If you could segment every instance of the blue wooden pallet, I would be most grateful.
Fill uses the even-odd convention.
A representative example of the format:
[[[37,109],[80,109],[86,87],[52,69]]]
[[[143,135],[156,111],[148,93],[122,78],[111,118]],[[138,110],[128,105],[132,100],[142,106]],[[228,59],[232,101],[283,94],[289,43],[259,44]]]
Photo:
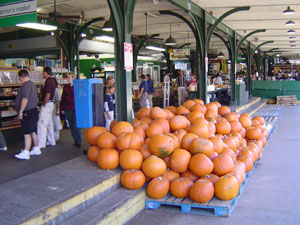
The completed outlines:
[[[189,198],[177,198],[171,195],[170,193],[161,199],[156,199],[146,198],[146,209],[163,209],[177,211],[184,213],[203,215],[226,216],[230,216],[240,197],[253,171],[256,166],[257,162],[255,162],[253,166],[252,170],[247,173],[238,193],[237,197],[229,201],[222,201],[215,197],[207,203],[198,203],[193,201]]]

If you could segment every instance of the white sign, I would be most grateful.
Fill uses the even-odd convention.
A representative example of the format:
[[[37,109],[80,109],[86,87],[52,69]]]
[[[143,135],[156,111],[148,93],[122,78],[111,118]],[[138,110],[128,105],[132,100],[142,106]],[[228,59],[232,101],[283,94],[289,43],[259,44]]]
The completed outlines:
[[[183,49],[173,49],[173,52],[170,53],[170,59],[173,60],[188,60],[188,58],[190,55],[190,50],[189,48],[185,48]]]
[[[132,43],[128,43],[124,42],[124,69],[127,71],[133,70],[133,47]]]
[[[30,1],[13,3],[5,5],[1,5],[0,8],[0,18],[14,16],[23,14],[27,13],[36,12],[36,0],[32,0]]]

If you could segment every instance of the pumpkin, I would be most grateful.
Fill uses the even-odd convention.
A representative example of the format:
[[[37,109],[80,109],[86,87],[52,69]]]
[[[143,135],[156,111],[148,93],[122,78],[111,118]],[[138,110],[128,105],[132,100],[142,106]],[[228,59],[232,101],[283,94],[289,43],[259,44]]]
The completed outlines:
[[[118,136],[116,143],[117,147],[119,150],[132,149],[139,150],[142,144],[142,137],[137,133],[132,132],[130,133],[124,133]]]
[[[190,189],[193,185],[194,184],[189,178],[185,177],[181,177],[173,180],[170,185],[170,191],[172,195],[178,198],[183,198],[188,197]]]
[[[230,113],[230,108],[226,106],[222,106],[218,108],[218,114],[223,117],[227,114]]]
[[[246,168],[246,172],[248,172],[252,170],[253,165],[254,161],[253,163],[253,158],[245,156],[239,156],[237,159],[237,161],[240,161],[244,163]]]
[[[204,116],[206,114],[207,108],[202,104],[197,103],[194,105],[193,106],[190,110],[190,111],[194,112],[192,111],[197,111],[203,114]]]
[[[183,129],[187,128],[189,125],[189,121],[186,119],[187,118],[181,115],[177,115],[173,117],[170,121],[170,126],[172,130],[176,130]]]
[[[167,116],[166,118],[168,121],[171,120],[175,115],[175,114],[171,112],[171,111],[167,109],[162,109],[166,112]]]
[[[236,120],[239,120],[239,116],[240,118],[239,114],[235,114],[234,112],[229,112],[231,113],[227,113],[225,116],[225,117],[228,122]]]
[[[242,128],[242,126],[240,122],[236,120],[233,120],[229,122],[231,127],[231,132],[240,132]]]
[[[208,126],[203,124],[196,124],[194,125],[189,127],[187,130],[189,133],[193,133],[197,135],[200,138],[207,138],[209,137],[209,133]]]
[[[212,160],[219,155],[218,154],[218,153],[214,151],[213,152],[212,154],[209,158]]]
[[[179,177],[180,177],[180,174],[168,168],[164,174],[163,177],[168,178],[166,179],[170,182]]]
[[[152,155],[148,148],[148,145],[147,144],[143,144],[140,149],[140,153],[141,152],[143,156],[143,160],[144,160],[150,156]]]
[[[174,150],[177,149],[181,148],[180,147],[180,142],[177,137],[173,134],[172,133],[168,133],[164,135],[171,137],[173,141],[173,144]]]
[[[163,160],[166,164],[167,168],[169,168],[170,160],[170,155],[167,157],[162,158]]]
[[[180,106],[176,109],[176,113],[174,114],[179,115],[187,116],[190,112],[190,110],[185,107],[181,105],[182,106]]]
[[[116,140],[117,140],[116,136],[115,136],[109,132],[105,132],[103,133],[98,137],[97,142],[97,146],[101,149],[109,148],[111,149],[115,149],[116,147]]]
[[[135,133],[139,134],[143,141],[145,138],[145,132],[141,126],[137,126],[139,127],[134,128],[134,133]]]
[[[237,196],[239,191],[238,182],[236,178],[232,175],[227,175],[220,177],[216,183],[215,184],[215,196],[222,200],[229,200],[233,199]]]
[[[212,102],[210,103],[209,103],[205,105],[208,111],[210,109],[216,112],[217,113],[218,112],[218,108],[217,105]]]
[[[213,183],[207,180],[203,179],[199,179],[198,181],[194,183],[189,192],[189,195],[190,199],[196,202],[200,203],[204,203],[209,201],[213,198],[214,194],[214,187]]]
[[[189,170],[188,170],[184,172],[182,174],[181,172],[181,177],[186,177],[193,181],[194,183],[197,179],[198,180],[199,177],[193,173]]]
[[[198,104],[203,105],[204,105],[204,104],[203,100],[198,99],[194,99],[193,101]]]
[[[220,177],[214,174],[209,174],[203,177],[200,178],[203,179],[204,179],[209,181],[213,183],[214,185],[216,183],[219,178]]]
[[[217,112],[219,111],[209,108],[211,109],[207,109],[205,116],[206,119],[212,118],[215,119],[218,117],[218,113]]]
[[[241,116],[239,119],[239,121],[242,125],[245,129],[246,128],[251,127],[252,123],[251,118],[250,119],[246,116]]]
[[[89,148],[87,154],[88,159],[93,162],[97,162],[98,155],[100,150],[97,146],[92,146],[90,147]]]
[[[265,123],[263,117],[257,116],[258,117],[254,117],[253,120],[257,120],[260,124],[261,125],[263,126]]]
[[[213,171],[216,175],[220,176],[224,175],[233,171],[234,167],[234,162],[230,156],[226,154],[220,154],[220,155],[213,159],[212,161],[214,166]]]
[[[229,148],[233,150],[234,151],[236,151],[237,145],[238,144],[235,138],[227,136],[225,136],[224,140],[223,138],[224,145],[225,143],[228,147]]]
[[[208,126],[208,122],[209,124],[208,120],[207,120],[204,118],[197,118],[193,121],[192,125],[196,125],[201,124],[207,126]]]
[[[187,133],[187,134],[183,136],[181,143],[181,147],[184,149],[189,151],[190,150],[190,146],[193,140],[199,137],[195,134],[191,133]]]
[[[242,184],[242,183],[244,180],[245,176],[243,176],[240,174],[233,173],[229,173],[228,175],[227,173],[227,177],[229,174],[229,176],[233,176],[237,179],[238,183],[238,188],[240,188]]]
[[[211,173],[213,170],[214,165],[213,164],[212,162],[206,155],[202,154],[197,154],[193,156],[192,156],[189,163],[189,170],[195,174],[196,175],[201,177]]]
[[[120,155],[120,165],[123,170],[132,169],[140,169],[143,161],[143,156],[141,152],[137,150],[129,149],[122,151]]]
[[[178,139],[181,144],[183,137],[183,136],[187,134],[187,133],[188,132],[183,129],[179,129],[177,130],[173,133]]]
[[[167,109],[174,114],[176,113],[176,107],[174,106],[169,106]]]
[[[121,182],[122,185],[126,188],[131,190],[135,190],[141,188],[145,183],[145,177],[143,173],[139,170],[131,169],[132,170],[127,170],[123,171],[120,178]]]
[[[137,113],[137,117],[139,120],[146,117],[150,117],[150,108],[148,108],[144,107],[146,108],[141,108]]]
[[[150,138],[151,137],[157,135],[163,134],[163,129],[159,124],[155,123],[154,123],[150,125],[145,131],[146,136]]]
[[[231,126],[229,122],[225,121],[220,121],[216,123],[216,133],[226,135],[230,134],[231,130]]]
[[[197,111],[193,111],[189,113],[186,118],[190,121],[191,124],[193,124],[193,121],[198,118],[204,118],[204,114],[200,113],[202,112]]]
[[[216,127],[214,123],[213,122],[209,122],[207,128],[208,126],[208,131],[209,135],[208,133],[208,138],[211,137],[213,137],[215,135],[216,131]]]
[[[144,122],[146,121],[139,120],[135,120],[133,123],[133,127],[136,128],[136,127],[140,127],[144,130],[146,130],[148,127],[149,126],[148,123]]]
[[[213,145],[213,149],[216,153],[220,154],[223,150],[224,146],[224,143],[222,139],[218,137],[210,137],[209,140],[211,141]]]
[[[161,108],[156,106],[152,108],[150,112],[150,115],[151,119],[165,119],[167,117],[167,113]]]
[[[117,122],[115,118],[111,123],[110,126],[110,131],[111,131],[113,127]]]
[[[166,170],[166,165],[164,161],[160,158],[154,155],[152,155],[145,160],[142,165],[142,169],[146,176],[151,177],[149,178],[154,178],[160,176],[164,174]]]
[[[204,154],[208,157],[209,157],[213,154],[214,148],[213,144],[212,143],[209,139],[208,139],[199,138],[195,139],[191,142],[190,149],[191,154],[203,153]]]
[[[164,134],[170,132],[170,125],[168,120],[164,119],[157,119],[151,122],[154,123],[155,123],[161,126],[163,130],[163,132]]]
[[[240,132],[241,135],[244,139],[246,136],[246,130],[243,126]]]
[[[152,119],[147,117],[145,117],[140,120],[141,121],[147,123],[149,125],[152,121]]]
[[[195,103],[196,105],[196,102],[192,100],[188,100],[184,102],[183,106],[188,109],[190,110],[193,106]]]
[[[243,116],[251,120],[251,116],[247,113],[244,113],[240,115]]]
[[[159,177],[152,179],[149,183],[146,190],[147,190],[147,194],[150,198],[157,199],[163,198],[164,196],[168,194],[169,190],[169,181],[164,177]]]
[[[174,142],[172,138],[166,135],[156,135],[152,137],[151,136],[148,147],[151,153],[162,158],[169,156],[174,150]]]
[[[218,110],[222,105],[217,101],[214,101],[213,103],[217,106]]]
[[[119,163],[119,156],[118,152],[114,149],[102,149],[98,154],[97,163],[100,168],[105,169],[114,169],[118,167]]]
[[[235,161],[236,157],[235,152],[229,148],[228,147],[224,147],[223,152],[222,150],[221,154],[226,154],[230,156],[233,161]]]
[[[91,145],[97,145],[97,140],[100,135],[105,132],[109,132],[108,131],[106,128],[102,127],[94,126],[95,127],[91,127],[87,129],[86,129],[85,133],[85,137],[88,144]]]
[[[259,139],[261,137],[262,133],[260,129],[256,127],[250,127],[246,129],[246,132],[247,138],[252,140],[255,139]]]
[[[129,123],[125,121],[121,121],[117,123],[116,124],[111,131],[115,136],[118,136],[123,133],[129,133],[134,131],[134,130],[133,126]]]
[[[239,156],[244,156],[252,158],[252,161],[255,162],[256,160],[256,159],[252,152],[249,150],[245,148],[243,149],[239,152]]]
[[[191,156],[191,154],[187,151],[183,149],[177,149],[176,148],[170,157],[170,168],[176,172],[181,173],[181,172],[185,172],[187,170]]]

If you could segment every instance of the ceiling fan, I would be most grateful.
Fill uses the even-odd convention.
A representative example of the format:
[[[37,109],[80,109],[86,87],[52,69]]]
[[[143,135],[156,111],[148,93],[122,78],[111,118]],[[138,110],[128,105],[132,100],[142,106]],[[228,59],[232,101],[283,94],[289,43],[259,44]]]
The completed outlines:
[[[81,19],[81,15],[62,15],[62,13],[56,11],[56,0],[54,0],[54,10],[53,12],[48,14],[49,18],[52,19],[56,20],[57,22],[62,23],[68,22],[74,20],[79,20]]]
[[[148,12],[144,13],[145,17],[146,27],[146,31],[145,35],[138,35],[137,37],[141,39],[144,39],[145,41],[149,40],[153,40],[153,41],[157,40],[161,40],[160,41],[164,39],[162,38],[156,38],[161,34],[155,33],[157,34],[148,35],[147,24],[148,26],[148,13],[146,13]]]

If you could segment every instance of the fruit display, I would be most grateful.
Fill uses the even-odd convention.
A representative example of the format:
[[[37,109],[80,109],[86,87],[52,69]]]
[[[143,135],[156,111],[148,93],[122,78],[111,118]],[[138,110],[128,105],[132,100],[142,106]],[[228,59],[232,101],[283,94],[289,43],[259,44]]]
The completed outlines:
[[[146,190],[149,197],[156,199],[162,198],[169,193],[178,198],[184,198],[188,197],[195,202],[204,203],[210,201],[214,196],[223,201],[234,199],[238,194],[247,172],[251,171],[256,160],[260,158],[269,133],[262,117],[251,118],[247,113],[241,115],[235,112],[231,112],[229,107],[223,106],[217,102],[205,104],[200,100],[196,99],[187,101],[179,107],[170,106],[167,110],[159,107],[150,108],[142,108],[137,114],[137,118],[133,119],[132,124],[124,121],[112,123],[110,131],[102,127],[91,127],[86,130],[86,140],[91,146],[88,151],[88,159],[92,162],[97,163],[101,169],[114,169],[119,167],[124,170],[121,176],[121,184],[128,189],[135,190],[147,185]]]

